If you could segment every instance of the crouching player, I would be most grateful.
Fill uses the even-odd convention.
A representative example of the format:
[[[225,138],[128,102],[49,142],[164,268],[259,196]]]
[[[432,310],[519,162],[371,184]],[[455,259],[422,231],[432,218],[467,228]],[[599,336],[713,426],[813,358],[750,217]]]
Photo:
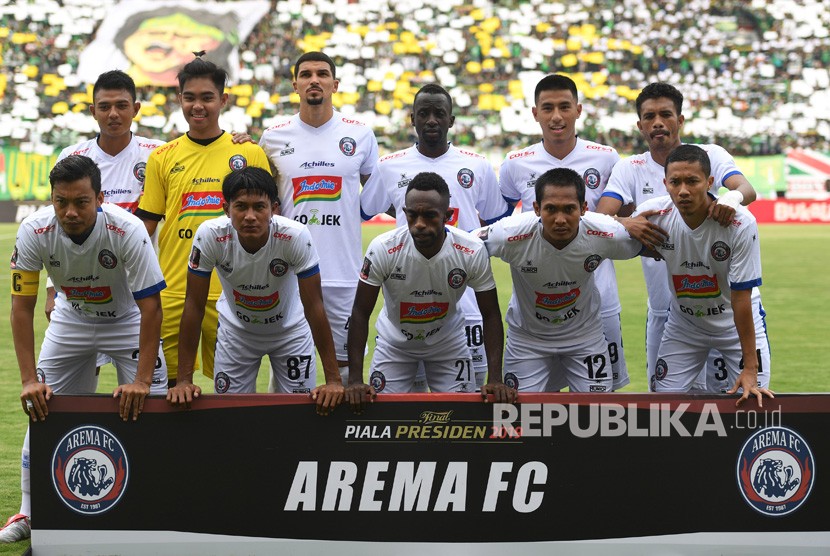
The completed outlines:
[[[669,196],[652,199],[641,204],[637,212],[659,211],[656,216],[648,216],[649,220],[667,232],[668,238],[656,249],[667,265],[669,285],[674,294],[654,370],[656,392],[677,392],[688,391],[705,363],[710,349],[717,349],[723,356],[730,386],[728,393],[743,391],[738,403],[751,396],[757,397],[760,406],[764,395],[773,397],[769,390],[770,364],[768,341],[758,298],[753,298],[753,290],[761,285],[761,265],[757,223],[749,211],[739,205],[730,225],[725,227],[708,217],[710,206],[717,201],[709,192],[713,182],[708,155],[701,147],[686,144],[678,147],[667,156],[665,183]]]
[[[523,392],[557,391],[566,384],[572,392],[608,392],[613,391],[612,358],[603,328],[600,296],[596,286],[595,271],[605,259],[631,259],[641,251],[642,245],[628,235],[623,226],[608,216],[586,212],[585,182],[577,172],[568,168],[556,168],[543,173],[536,181],[533,211],[506,218],[477,232],[490,255],[499,257],[510,265],[513,291],[506,317],[508,335],[505,359],[505,383]]]
[[[25,219],[20,226],[11,260],[12,307],[11,314],[12,334],[22,382],[21,404],[32,421],[43,421],[48,414],[48,402],[54,394],[94,394],[96,361],[98,352],[110,356],[116,365],[119,385],[114,392],[122,419],[137,419],[148,394],[163,394],[167,389],[167,377],[158,357],[162,314],[159,294],[165,284],[150,238],[140,220],[116,205],[103,203],[100,170],[92,159],[73,154],[58,162],[49,175],[52,192],[52,206],[40,210]],[[59,293],[36,365],[33,326],[40,272],[44,268]],[[29,435],[27,430],[22,455],[21,484],[23,493],[21,510],[0,533],[0,542],[12,542],[29,537],[30,496]]]
[[[501,377],[503,330],[495,283],[487,254],[480,239],[446,224],[452,214],[448,184],[437,173],[418,173],[408,185],[403,208],[408,224],[378,236],[369,244],[362,268],[351,316],[348,338],[348,352],[350,372],[347,399],[358,412],[365,394],[411,392],[419,362],[423,362],[429,387],[434,392],[474,392],[476,387],[470,352],[466,342],[464,316],[458,311],[458,303],[468,286],[473,289],[483,320],[484,343],[488,362],[489,381],[481,389],[481,395],[494,394],[497,401],[512,402],[516,397],[515,390],[505,387]],[[378,339],[371,366],[369,386],[363,383],[363,356],[368,334],[368,322],[383,286],[384,305],[377,322]]]
[[[184,310],[180,328],[179,372],[177,384],[167,392],[170,403],[188,405],[202,390],[192,382],[201,325],[209,293],[211,273],[216,269],[222,288],[222,295],[217,303],[219,316],[214,373],[215,393],[254,393],[262,356],[269,356],[276,391],[284,393],[310,393],[317,403],[319,413],[326,414],[342,401],[344,392],[335,358],[332,338],[322,299],[318,256],[306,226],[277,214],[277,190],[272,176],[265,170],[250,166],[227,175],[223,182],[224,216],[204,222],[196,231],[190,256]],[[315,343],[320,354],[327,383],[316,389]]]

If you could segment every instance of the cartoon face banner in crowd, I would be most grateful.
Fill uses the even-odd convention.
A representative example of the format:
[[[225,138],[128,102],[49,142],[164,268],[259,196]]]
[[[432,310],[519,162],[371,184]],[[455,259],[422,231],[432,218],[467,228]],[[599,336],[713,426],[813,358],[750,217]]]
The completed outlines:
[[[105,18],[106,24],[101,25],[94,39],[80,55],[78,73],[85,82],[93,83],[101,72],[116,69],[124,70],[132,76],[137,85],[177,86],[176,76],[183,65],[194,59],[194,52],[207,51],[205,58],[228,70],[231,83],[235,83],[238,64],[238,48],[247,38],[253,28],[269,9],[268,0],[258,0],[222,3],[187,0],[163,1],[139,2],[123,1],[113,6]]]

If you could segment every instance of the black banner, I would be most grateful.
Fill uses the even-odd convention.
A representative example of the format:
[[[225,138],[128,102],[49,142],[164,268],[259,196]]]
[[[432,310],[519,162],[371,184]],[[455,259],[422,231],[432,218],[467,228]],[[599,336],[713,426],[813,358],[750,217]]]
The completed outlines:
[[[34,544],[37,548],[40,530],[52,546],[62,531],[169,531],[254,538],[405,543],[517,543],[619,539],[707,533],[812,532],[821,544],[829,539],[830,484],[824,477],[830,457],[830,395],[787,395],[735,408],[735,398],[646,394],[587,395],[555,394],[523,395],[517,405],[484,404],[478,395],[384,395],[357,416],[345,405],[326,418],[318,415],[305,397],[280,395],[203,396],[189,410],[171,409],[164,400],[149,400],[137,423],[120,421],[115,399],[96,396],[54,398],[46,422],[31,425],[31,450]],[[759,540],[751,535],[743,535],[742,550]]]

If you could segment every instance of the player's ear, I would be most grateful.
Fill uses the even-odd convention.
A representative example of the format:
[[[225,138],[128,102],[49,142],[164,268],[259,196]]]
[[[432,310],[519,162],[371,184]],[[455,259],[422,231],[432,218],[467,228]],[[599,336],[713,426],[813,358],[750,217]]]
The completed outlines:
[[[450,116],[449,124],[449,128],[452,128],[454,124],[455,118],[455,116],[453,115]]]
[[[443,221],[444,221],[444,223],[450,222],[454,214],[454,209],[452,208],[448,208],[445,213]]]
[[[229,204],[227,201],[223,201],[222,207],[223,207],[224,214],[227,216],[229,216]]]
[[[221,107],[224,108],[227,104],[229,98],[229,94],[227,92],[223,92],[221,96]]]
[[[140,110],[141,104],[139,101],[137,101],[133,103],[133,110],[134,112],[133,117],[134,117],[138,114]]]
[[[540,216],[540,205],[535,201],[533,201],[533,210],[537,217]]]
[[[581,208],[581,215],[584,215],[588,208],[587,201],[584,201]]]
[[[103,191],[99,191],[97,195],[96,194],[96,199],[97,207],[101,207],[101,206],[104,202],[105,199]]]

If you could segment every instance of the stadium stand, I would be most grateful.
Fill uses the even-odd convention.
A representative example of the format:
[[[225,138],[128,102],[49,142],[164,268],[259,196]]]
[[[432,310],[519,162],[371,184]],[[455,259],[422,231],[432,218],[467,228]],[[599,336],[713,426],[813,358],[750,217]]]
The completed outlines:
[[[676,84],[686,95],[686,140],[719,143],[737,155],[762,155],[782,152],[793,147],[830,151],[830,4],[823,0],[628,1],[576,0],[567,3],[544,0],[515,1],[407,0],[290,0],[274,2],[240,49],[238,76],[223,122],[224,129],[246,130],[255,137],[278,118],[297,111],[291,85],[291,64],[302,51],[323,49],[338,61],[341,84],[335,103],[347,114],[352,114],[375,128],[384,152],[404,147],[414,140],[406,112],[419,85],[436,80],[447,86],[459,106],[454,141],[498,154],[535,140],[538,129],[528,109],[533,85],[543,73],[565,71],[578,82],[586,109],[579,128],[582,137],[613,145],[622,153],[646,150],[635,130],[632,100],[647,81],[662,80]],[[22,151],[49,154],[96,133],[96,123],[87,111],[91,91],[77,74],[79,56],[117,2],[106,0],[26,1],[0,0],[0,95],[0,144],[19,146]],[[144,87],[139,92],[143,105],[137,132],[143,135],[169,140],[184,131],[173,88]]]

